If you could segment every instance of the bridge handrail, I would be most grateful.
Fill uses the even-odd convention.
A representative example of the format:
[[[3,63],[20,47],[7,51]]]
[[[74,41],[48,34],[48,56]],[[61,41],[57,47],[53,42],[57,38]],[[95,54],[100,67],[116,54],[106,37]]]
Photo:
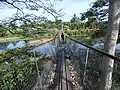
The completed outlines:
[[[94,48],[86,44],[80,42],[75,39],[70,37],[67,35],[65,35],[66,37],[73,41],[86,47],[98,52],[103,54],[109,57],[110,58],[116,60],[114,61],[119,61],[120,63],[120,58],[116,56],[111,55],[104,51],[99,49]]]
[[[54,38],[48,41],[35,46],[31,46],[25,49],[18,52],[17,53],[10,56],[2,59],[1,61],[0,59],[0,64],[10,59],[15,56],[19,56],[24,53],[26,53],[26,51],[31,50],[34,48],[42,45],[55,40],[58,34],[56,34]]]

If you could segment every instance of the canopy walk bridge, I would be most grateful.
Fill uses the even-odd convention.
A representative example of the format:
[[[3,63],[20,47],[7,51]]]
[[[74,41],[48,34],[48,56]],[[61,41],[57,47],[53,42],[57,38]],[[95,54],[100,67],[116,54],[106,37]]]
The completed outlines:
[[[115,61],[112,80],[113,80],[112,86],[112,90],[120,90],[120,66],[119,64],[120,60],[118,57],[110,55],[105,52],[101,50],[96,49],[90,46],[80,42],[70,37],[66,36],[66,38],[64,42],[59,41],[59,38],[56,36],[55,38],[47,42],[46,43],[49,43],[48,47],[50,47],[46,50],[51,51],[50,53],[42,54],[38,52],[37,52],[39,47],[45,43],[44,43],[31,46],[30,47],[18,52],[15,54],[11,56],[9,56],[1,60],[0,61],[0,90],[99,90],[100,82],[101,71],[102,71],[104,61],[104,57],[107,57],[112,59]]]

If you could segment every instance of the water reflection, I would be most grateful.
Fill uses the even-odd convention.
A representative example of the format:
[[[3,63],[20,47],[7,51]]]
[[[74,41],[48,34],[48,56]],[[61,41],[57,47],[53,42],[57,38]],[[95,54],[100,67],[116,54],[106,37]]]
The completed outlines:
[[[116,46],[116,49],[119,50],[120,50],[120,44],[119,42]]]
[[[94,44],[93,47],[99,49],[104,49],[104,43],[102,42],[98,42]]]
[[[20,41],[18,42],[4,43],[0,43],[0,52],[4,52],[3,51],[17,48],[20,48],[26,45],[27,43],[27,41]],[[56,45],[55,44],[51,44],[47,43],[45,44],[40,46],[35,48],[35,49],[32,50],[32,53],[34,50],[40,53],[45,54],[55,52]],[[74,43],[70,43],[69,45],[74,51],[74,47],[78,47],[80,49],[88,49],[86,47],[77,43],[73,42]],[[99,42],[99,41],[95,43],[92,47],[99,49],[103,49],[104,47],[104,43],[103,42]],[[116,45],[116,51],[119,51],[120,49],[120,43]]]
[[[11,43],[7,46],[7,50],[18,48],[23,48],[21,47],[25,46],[26,42],[25,44],[25,41],[19,41],[18,43],[14,44],[15,43]]]
[[[104,43],[102,42],[98,42],[94,44],[93,47],[97,49],[104,49]],[[116,46],[116,52],[120,52],[120,44],[119,42]]]
[[[35,52],[33,51],[41,53],[42,54],[50,54],[54,52],[55,52],[56,45],[55,44],[51,44],[47,43],[46,44],[39,46],[30,51],[31,52]]]
[[[6,43],[0,43],[0,52],[2,52],[6,50],[9,50],[17,48],[21,48],[26,45],[26,42],[28,41],[18,41],[20,42],[16,42]]]
[[[21,47],[25,46],[26,42],[25,41],[21,41],[17,43],[16,43],[15,47],[18,48],[23,48]]]
[[[1,48],[0,53],[4,51],[4,49],[3,51]]]
[[[10,43],[7,47],[8,51],[10,49],[14,49],[15,47],[13,43]]]

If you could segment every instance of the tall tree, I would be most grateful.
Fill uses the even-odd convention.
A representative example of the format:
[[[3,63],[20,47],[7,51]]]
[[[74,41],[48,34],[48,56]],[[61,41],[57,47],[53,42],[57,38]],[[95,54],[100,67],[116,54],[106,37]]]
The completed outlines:
[[[109,54],[114,55],[115,53],[115,49],[118,36],[119,29],[119,25],[120,11],[120,6],[119,8],[120,4],[120,0],[109,0],[109,10],[108,25],[108,30],[106,35],[105,46],[105,51]],[[106,57],[104,57],[104,59],[101,77],[100,81],[101,79],[100,86],[100,90],[111,90],[112,82],[112,75],[114,63],[114,60],[110,58]]]
[[[76,16],[76,15],[75,13],[70,21],[71,25],[71,29],[78,29],[81,23],[80,18]]]
[[[109,3],[105,0],[96,0],[93,4],[91,8],[89,10],[93,12],[97,19],[97,20],[104,21],[102,20],[107,20],[108,18],[108,7]]]
[[[86,27],[90,27],[94,28],[95,27],[96,29],[96,26],[99,30],[98,26],[99,28],[99,22],[102,22],[106,20],[107,22],[108,14],[108,5],[109,3],[104,0],[95,0],[97,1],[93,2],[91,8],[87,10],[89,11],[82,13],[81,14],[81,20],[87,20],[86,25]]]

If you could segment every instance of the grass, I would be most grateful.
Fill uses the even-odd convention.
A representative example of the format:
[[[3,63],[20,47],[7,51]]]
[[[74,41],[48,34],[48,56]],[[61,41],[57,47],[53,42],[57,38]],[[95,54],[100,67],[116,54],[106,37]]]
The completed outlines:
[[[21,37],[0,37],[0,43],[9,42],[19,41],[22,40],[27,40],[27,38]]]
[[[38,40],[48,38],[53,38],[50,36],[46,36],[34,37],[30,37],[26,38],[21,36],[11,36],[9,37],[0,37],[0,43],[10,42],[14,42],[22,40]]]

